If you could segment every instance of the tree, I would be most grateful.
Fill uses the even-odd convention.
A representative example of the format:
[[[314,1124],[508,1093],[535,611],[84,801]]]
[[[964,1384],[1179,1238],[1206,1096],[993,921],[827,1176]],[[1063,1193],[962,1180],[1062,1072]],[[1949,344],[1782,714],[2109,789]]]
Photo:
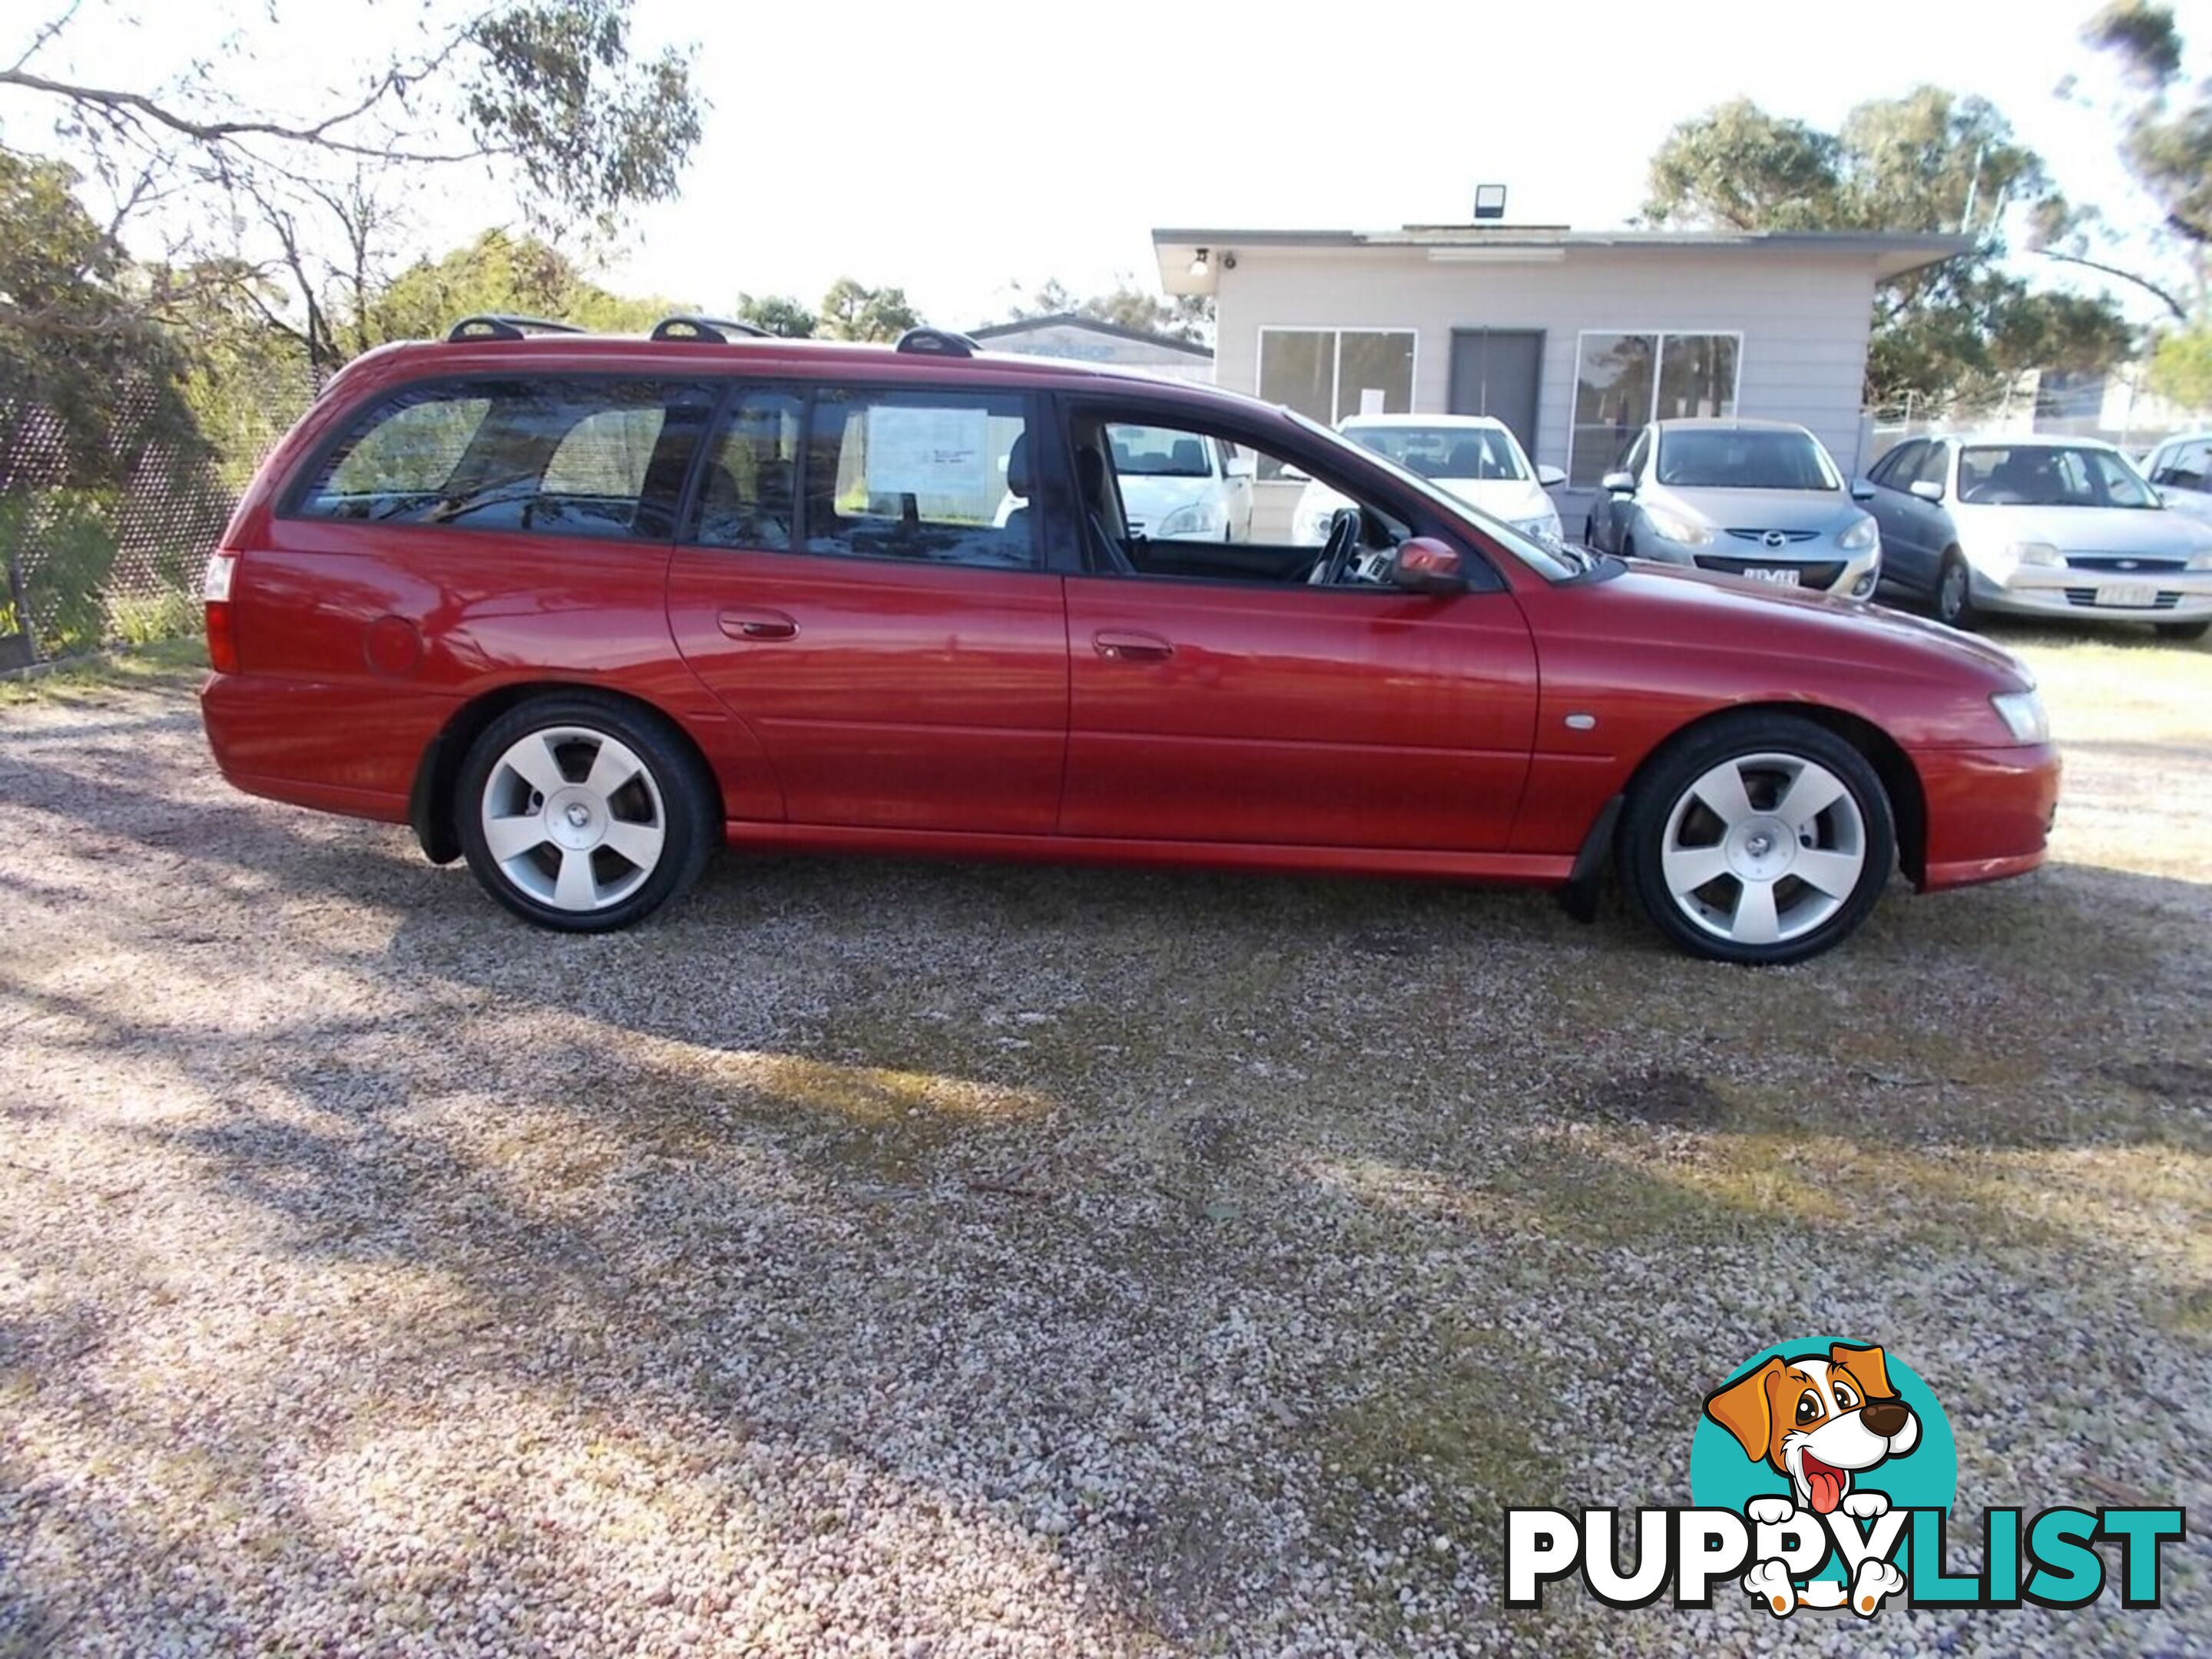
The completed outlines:
[[[1159,296],[1139,288],[1125,275],[1115,289],[1079,301],[1058,279],[1049,279],[1026,294],[1019,283],[1012,284],[1016,298],[1009,314],[1010,320],[1060,315],[1076,315],[1170,337],[1202,343],[1210,339],[1214,314],[1214,301],[1208,295]]]
[[[805,309],[796,298],[787,295],[757,296],[741,292],[738,297],[736,316],[765,329],[769,335],[788,338],[812,338],[821,321],[815,313]]]
[[[420,259],[368,297],[364,317],[344,319],[348,331],[369,344],[399,339],[441,337],[459,318],[488,312],[539,316],[601,331],[638,331],[650,327],[658,319],[694,307],[669,300],[620,296],[586,279],[567,255],[542,240],[492,228],[467,246],[435,260]]]
[[[1953,234],[1974,239],[1972,252],[1905,274],[1878,290],[1865,392],[1871,403],[1892,403],[1911,396],[1933,402],[1984,392],[2030,368],[2100,370],[2128,355],[2133,335],[2111,300],[2038,293],[2003,270],[2006,223],[2056,198],[2040,158],[2016,141],[2002,115],[1986,100],[1923,86],[1901,97],[1858,106],[1834,136],[1771,116],[1741,100],[1677,126],[1653,159],[1646,221],[1751,230],[1820,230]]]
[[[2153,391],[2191,410],[2212,410],[2212,328],[2201,328],[2170,333],[2160,340],[2152,356],[2148,380]]]
[[[119,239],[134,224],[171,232],[163,263],[200,274],[228,273],[256,304],[271,277],[283,284],[284,303],[262,307],[320,367],[336,363],[370,342],[343,327],[370,318],[369,298],[402,255],[412,199],[439,179],[484,173],[533,228],[611,231],[635,206],[671,198],[701,126],[689,54],[672,48],[641,60],[630,51],[628,0],[428,0],[405,47],[378,55],[347,93],[308,115],[284,114],[261,99],[255,74],[225,87],[205,63],[152,92],[40,66],[65,41],[75,4],[48,19],[0,77],[0,89],[51,109],[56,144],[86,159],[85,172],[105,185],[107,231]]]
[[[921,320],[900,288],[868,289],[848,276],[836,280],[824,295],[820,307],[820,321],[824,337],[844,341],[894,341],[907,330],[920,325]]]
[[[84,211],[75,193],[76,176],[60,163],[0,153],[0,492],[33,475],[40,483],[88,487],[125,483],[149,447],[196,448],[199,434],[182,389],[188,365],[175,340],[147,316],[122,247]]]

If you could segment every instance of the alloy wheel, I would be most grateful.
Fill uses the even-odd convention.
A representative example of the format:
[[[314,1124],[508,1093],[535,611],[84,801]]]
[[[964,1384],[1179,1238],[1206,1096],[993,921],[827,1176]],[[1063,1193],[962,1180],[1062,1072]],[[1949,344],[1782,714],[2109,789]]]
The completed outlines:
[[[1694,926],[1719,939],[1741,945],[1771,945],[1801,939],[1832,919],[1852,896],[1866,868],[1869,839],[1864,811],[1842,778],[1817,762],[1781,751],[1731,757],[1701,774],[1674,801],[1665,825],[1660,858],[1661,875],[1673,903]]]
[[[525,733],[501,754],[486,777],[479,811],[485,846],[501,874],[520,891],[539,902],[569,913],[590,913],[620,904],[648,880],[661,860],[667,840],[667,817],[660,790],[649,768],[633,749],[606,733],[580,726],[555,726]]]

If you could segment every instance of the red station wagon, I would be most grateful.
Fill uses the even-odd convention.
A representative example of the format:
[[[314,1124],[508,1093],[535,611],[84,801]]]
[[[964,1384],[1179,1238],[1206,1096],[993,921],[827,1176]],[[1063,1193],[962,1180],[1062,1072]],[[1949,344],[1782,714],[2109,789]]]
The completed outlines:
[[[441,341],[374,350],[345,369],[262,468],[210,565],[204,724],[220,769],[236,787],[279,800],[411,826],[432,860],[465,857],[485,890],[517,915],[557,930],[606,930],[640,920],[689,887],[714,844],[1468,878],[1549,884],[1585,920],[1609,862],[1661,931],[1693,953],[1741,963],[1788,963],[1828,948],[1859,924],[1899,864],[1923,891],[2021,873],[2043,860],[2059,768],[2030,676],[2002,650],[1893,611],[1536,542],[1297,415],[1231,393],[1046,360],[987,355],[957,335],[916,329],[891,348],[776,341],[714,319],[670,318],[645,338],[592,337],[524,319],[480,317]],[[1308,474],[1348,499],[1318,551],[1259,520],[1238,540],[1203,511],[1133,523],[1119,477],[1191,439],[1217,446],[1235,477]]]

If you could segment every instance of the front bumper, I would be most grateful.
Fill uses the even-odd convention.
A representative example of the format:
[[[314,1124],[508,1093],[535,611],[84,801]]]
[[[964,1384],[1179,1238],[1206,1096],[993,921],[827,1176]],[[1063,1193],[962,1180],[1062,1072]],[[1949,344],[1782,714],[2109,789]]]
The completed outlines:
[[[1974,604],[1987,611],[2024,616],[2064,617],[2083,621],[2189,622],[2212,619],[2212,572],[2168,570],[2124,572],[2063,568],[2019,567],[2001,578],[1977,568],[1972,572]],[[2150,589],[2150,604],[2102,604],[2102,596],[2122,586]]]
[[[1908,871],[1923,893],[2002,878],[2031,871],[2044,860],[2057,801],[2062,765],[2055,746],[2047,744],[1989,748],[1921,750],[1911,754],[1925,805],[1925,833],[1921,870]]]
[[[1826,541],[1796,544],[1775,550],[1727,535],[1692,547],[1650,534],[1648,526],[1636,536],[1637,556],[1717,574],[1737,575],[1757,585],[1766,585],[1759,579],[1743,575],[1748,570],[1795,568],[1801,573],[1796,586],[1802,590],[1863,598],[1871,595],[1879,579],[1881,560],[1880,545],[1850,553]]]

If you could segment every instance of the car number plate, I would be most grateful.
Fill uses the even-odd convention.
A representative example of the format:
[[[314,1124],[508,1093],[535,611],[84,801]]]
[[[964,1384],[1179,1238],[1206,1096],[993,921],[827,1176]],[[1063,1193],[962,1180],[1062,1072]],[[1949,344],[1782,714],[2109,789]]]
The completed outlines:
[[[1745,578],[1755,581],[1780,586],[1796,586],[1801,584],[1801,574],[1796,568],[1790,567],[1749,567],[1741,573]]]
[[[2148,608],[2155,605],[2156,589],[2150,584],[2110,584],[2100,586],[2096,592],[2096,604],[2100,606]]]

